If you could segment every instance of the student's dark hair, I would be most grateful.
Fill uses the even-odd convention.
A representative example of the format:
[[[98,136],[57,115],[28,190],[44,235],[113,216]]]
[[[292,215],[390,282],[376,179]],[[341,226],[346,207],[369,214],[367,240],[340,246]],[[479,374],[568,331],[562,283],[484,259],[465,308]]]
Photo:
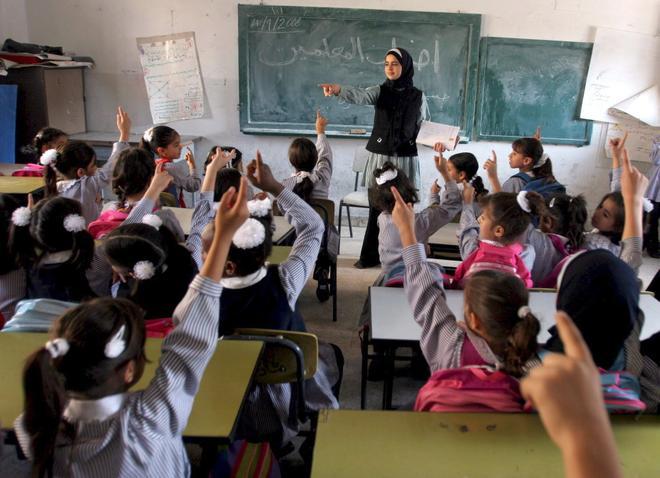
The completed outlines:
[[[480,202],[482,207],[490,216],[494,225],[498,225],[504,228],[504,234],[499,240],[504,244],[509,244],[515,242],[527,228],[531,222],[533,216],[537,216],[541,217],[547,213],[547,209],[543,198],[540,194],[533,192],[527,192],[526,197],[529,203],[531,212],[528,213],[522,209],[517,199],[517,193],[499,192],[485,196]]]
[[[32,154],[36,156],[37,160],[41,154],[43,146],[44,146],[54,141],[60,137],[64,136],[68,137],[67,133],[57,128],[45,127],[39,130],[34,137],[32,142],[30,145],[23,147],[21,151],[26,154]]]
[[[179,134],[177,131],[170,127],[162,125],[160,126],[154,126],[151,130],[151,141],[145,141],[144,136],[140,139],[139,148],[143,149],[155,158],[158,156],[157,151],[157,147],[165,148],[172,143]]]
[[[129,298],[144,309],[147,319],[171,317],[175,308],[182,299],[197,271],[197,267],[188,250],[178,243],[174,235],[166,226],[162,225],[157,229],[151,225],[138,223],[119,226],[105,237],[104,248],[110,264],[132,272],[137,262],[148,261],[154,266],[155,274],[151,279],[133,281]]]
[[[234,150],[236,155],[231,161],[231,168],[237,168],[238,164],[242,161],[242,152],[236,148],[232,146],[219,146],[221,150],[230,152],[230,151]],[[213,157],[217,151],[218,146],[213,146],[209,152],[206,159],[204,163],[204,169],[206,170],[207,166],[211,163]]]
[[[615,203],[617,207],[614,217],[614,231],[598,231],[603,235],[609,238],[614,244],[618,244],[621,240],[625,223],[625,207],[623,197],[621,191],[614,191],[609,193],[608,193],[602,198],[597,207],[598,210],[603,206],[604,202],[609,199]]]
[[[417,191],[410,180],[403,171],[395,167],[391,162],[386,161],[381,168],[374,170],[373,174],[375,178],[380,177],[385,171],[393,170],[397,170],[397,176],[392,180],[388,181],[381,185],[376,185],[376,194],[374,200],[374,206],[378,209],[390,213],[393,209],[396,202],[390,188],[395,186],[406,203],[416,203],[419,201]]]
[[[75,428],[61,417],[70,392],[80,394],[89,399],[96,399],[113,394],[124,392],[141,378],[146,360],[144,353],[145,329],[142,311],[131,302],[123,299],[99,298],[87,302],[69,310],[54,323],[51,338],[63,338],[69,343],[69,350],[63,355],[53,358],[44,346],[28,357],[23,373],[24,405],[24,425],[31,439],[30,444],[33,456],[32,475],[39,477],[50,476],[52,472],[56,438],[60,432],[72,443],[75,436]],[[124,337],[126,344],[124,351],[115,358],[105,357],[105,345],[125,325]],[[133,360],[136,364],[133,382],[127,385],[124,380],[124,368]]]
[[[448,160],[460,172],[464,172],[466,176],[466,180],[475,188],[475,198],[478,199],[486,195],[489,191],[485,187],[483,181],[480,176],[477,175],[479,165],[477,159],[472,153],[467,152],[463,152],[452,155]]]
[[[315,145],[310,139],[300,137],[293,140],[289,148],[288,153],[290,164],[295,168],[296,172],[302,171],[311,173],[316,165],[318,158],[317,150]],[[305,178],[300,182],[294,185],[293,192],[307,202],[310,201],[314,185],[310,178]]]
[[[83,141],[69,141],[58,151],[56,160],[52,163],[45,167],[44,175],[46,190],[46,196],[48,197],[57,195],[57,173],[68,179],[77,179],[77,170],[81,168],[85,169],[96,160],[96,154],[93,148]]]
[[[562,235],[568,238],[569,250],[574,251],[579,250],[584,242],[584,226],[588,216],[585,199],[582,195],[574,196],[570,196],[566,194],[554,194],[548,200],[547,206],[548,215],[552,217],[553,227],[552,231],[545,231]]]
[[[532,170],[536,179],[545,178],[547,182],[557,182],[553,174],[551,158],[547,158],[544,164],[540,166],[537,165],[543,156],[544,151],[541,143],[538,139],[531,137],[525,137],[515,140],[512,144],[512,149],[517,152],[524,155],[524,156],[532,158],[533,162]]]
[[[521,377],[525,372],[524,367],[526,362],[534,356],[537,350],[537,338],[540,328],[540,324],[537,318],[530,312],[525,313],[521,319],[519,315],[520,308],[529,304],[529,293],[523,282],[516,276],[499,271],[485,270],[471,274],[466,283],[464,295],[468,309],[475,314],[484,330],[488,343],[503,360],[505,372],[515,377]]]
[[[261,217],[253,217],[257,220],[265,227],[265,239],[263,243],[253,248],[245,249],[238,248],[232,241],[228,254],[227,260],[233,262],[235,266],[235,276],[242,277],[255,272],[263,266],[272,251],[273,218],[271,214],[267,216]]]
[[[52,253],[71,250],[72,254],[67,262],[83,275],[91,264],[94,253],[94,241],[91,235],[86,229],[76,232],[70,232],[65,229],[65,219],[71,215],[82,215],[82,208],[80,202],[69,198],[56,196],[38,202],[32,210],[30,229],[30,234],[37,249],[41,251],[37,258],[36,263],[38,267],[39,260],[47,254]]]
[[[124,202],[127,197],[144,191],[148,187],[155,172],[155,160],[144,150],[140,148],[130,148],[121,152],[114,167],[112,182],[112,187],[113,191],[117,196],[120,202]]]
[[[0,275],[3,275],[18,268],[19,262],[13,249],[12,238],[15,228],[12,221],[12,214],[19,206],[18,202],[11,195],[5,194],[0,194]]]
[[[229,188],[234,187],[238,191],[241,180],[241,173],[237,169],[231,168],[222,168],[217,174],[214,189],[214,201],[219,202],[222,196]]]

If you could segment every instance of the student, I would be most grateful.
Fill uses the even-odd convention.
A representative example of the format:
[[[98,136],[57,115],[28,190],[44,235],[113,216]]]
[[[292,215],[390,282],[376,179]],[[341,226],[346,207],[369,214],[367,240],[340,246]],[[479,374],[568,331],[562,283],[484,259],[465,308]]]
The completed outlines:
[[[382,212],[378,217],[379,241],[378,250],[383,272],[383,282],[390,285],[401,285],[403,275],[401,238],[397,229],[392,220],[392,213],[395,203],[395,199],[390,190],[394,185],[408,204],[418,203],[417,193],[413,185],[403,171],[395,167],[392,163],[386,162],[382,167],[374,171],[376,187],[375,187],[373,203]],[[438,163],[438,170],[445,179],[446,191],[441,205],[433,204],[426,208],[415,216],[415,230],[416,236],[421,243],[425,244],[430,236],[447,223],[459,212],[461,205],[461,198],[455,181],[450,179],[445,160]],[[438,269],[438,277],[441,281],[441,273]]]
[[[58,195],[79,201],[83,209],[83,216],[88,224],[97,219],[101,211],[102,195],[103,188],[109,184],[118,154],[114,153],[100,170],[96,167],[96,153],[88,144],[82,141],[69,141],[58,150],[50,149],[41,155],[40,162],[45,168],[44,173],[47,197]],[[129,138],[131,121],[127,114],[119,107],[117,113],[117,126],[119,130],[119,143],[127,143]]]
[[[497,159],[494,151],[492,151],[492,159],[487,160],[484,166],[486,170],[494,192],[518,192],[524,190],[537,192],[545,196],[556,193],[565,193],[565,187],[558,182],[553,175],[551,160],[544,151],[540,139],[536,137],[516,139],[512,144],[512,150],[509,156],[509,166],[513,169],[518,169],[519,172],[508,179],[501,186],[497,174]],[[541,134],[537,129],[537,135]]]
[[[558,194],[550,197],[545,210],[541,213],[539,230],[532,225],[528,226],[524,243],[530,245],[534,250],[534,261],[531,271],[532,280],[537,287],[543,287],[554,288],[561,263],[565,258],[581,249],[584,243],[584,226],[587,216],[586,202],[582,195],[574,196],[563,194]]]
[[[68,140],[68,135],[63,131],[56,128],[48,127],[43,127],[36,134],[31,145],[26,148],[30,153],[34,154],[37,159],[49,149],[59,149],[65,145]]]
[[[564,353],[548,356],[541,366],[534,368],[521,382],[521,392],[531,405],[538,410],[545,429],[552,440],[561,449],[566,478],[600,477],[605,478],[623,478],[617,455],[617,449],[601,391],[597,369],[579,331],[566,314],[558,312],[555,317],[558,333],[564,345]]]
[[[528,307],[529,295],[524,283],[514,275],[495,270],[483,270],[472,274],[466,282],[465,293],[464,321],[458,321],[447,305],[442,285],[437,280],[427,261],[423,246],[419,244],[415,232],[413,207],[407,204],[396,188],[391,187],[396,203],[392,212],[392,219],[400,233],[406,270],[404,288],[416,321],[422,328],[420,345],[432,372],[442,369],[455,368],[471,365],[487,365],[498,368],[515,377],[522,377],[532,367],[538,364],[536,337],[541,326]]]
[[[466,152],[454,154],[447,159],[447,166],[449,178],[457,184],[469,183],[475,190],[475,198],[477,201],[482,197],[488,194],[488,190],[484,186],[483,180],[476,174],[478,171],[478,162],[476,158],[472,153]],[[439,157],[442,158],[443,156],[444,147],[439,149]]]
[[[308,203],[313,199],[327,199],[333,170],[332,153],[329,143],[325,134],[327,119],[317,111],[316,122],[317,141],[315,146],[308,138],[295,138],[289,148],[288,154],[289,160],[295,171],[291,176],[282,180],[283,187],[291,190]]]
[[[278,266],[265,264],[272,248],[271,213],[262,208],[243,224],[233,237],[221,281],[223,289],[220,305],[219,335],[231,334],[238,327],[307,331],[296,305],[298,297],[312,272],[319,249],[323,231],[323,223],[317,213],[299,197],[275,180],[269,167],[262,162],[261,156],[258,151],[256,159],[248,165],[247,174],[253,185],[276,197],[279,206],[296,230],[297,237],[288,258]],[[290,383],[264,386],[256,385],[248,395],[239,423],[239,437],[250,439],[267,439],[276,452],[296,434],[298,425],[289,418],[292,389]],[[305,382],[307,406],[311,409],[338,408],[338,402],[331,389],[338,373],[332,361],[336,359],[330,347],[326,345],[319,348],[319,366],[314,377]]]
[[[179,222],[172,211],[160,208],[159,195],[162,191],[161,186],[163,181],[170,183],[173,179],[165,169],[165,165],[160,165],[156,168],[155,163],[142,148],[129,148],[121,150],[114,168],[112,183],[113,192],[117,195],[118,202],[111,205],[101,213],[98,219],[89,225],[89,230],[95,239],[102,238],[127,220],[134,208],[140,206],[140,218],[136,218],[134,222],[140,222],[142,216],[147,213],[155,213],[174,234],[178,242],[184,242],[184,233]]]
[[[518,277],[529,287],[533,287],[530,270],[534,260],[534,249],[522,245],[522,237],[531,222],[531,215],[537,215],[544,210],[545,204],[542,197],[536,193],[522,191],[516,194],[501,192],[488,195],[482,201],[482,212],[477,222],[474,216],[473,202],[474,190],[469,184],[465,183],[463,192],[464,202],[458,231],[460,252],[463,262],[457,267],[452,283],[461,288],[465,278],[478,271],[487,269],[505,271]],[[524,251],[526,258],[521,257]]]
[[[16,303],[25,297],[26,289],[25,269],[21,266],[15,250],[14,235],[14,228],[22,226],[14,226],[14,221],[24,225],[28,224],[30,212],[28,208],[20,208],[18,202],[10,195],[0,193],[0,316],[0,327],[13,316]],[[25,217],[20,218],[21,214]]]
[[[187,293],[175,311],[176,328],[165,340],[156,374],[146,389],[138,392],[127,392],[141,378],[146,359],[144,353],[145,329],[141,310],[130,301],[104,298],[81,305],[62,316],[54,326],[50,340],[29,358],[24,374],[25,412],[13,423],[19,444],[31,461],[34,476],[190,476],[190,467],[182,437],[205,368],[214,352],[217,342],[219,283],[231,238],[247,217],[245,181],[237,194],[233,189],[221,201],[216,218],[216,233],[208,258],[201,272],[192,282]]]
[[[95,297],[85,277],[85,273],[90,266],[94,252],[94,243],[91,235],[87,232],[80,202],[71,199],[58,196],[38,202],[32,210],[22,207],[20,212],[13,215],[15,230],[14,244],[20,251],[27,278],[26,291],[26,298],[47,298],[72,302],[80,302]]]
[[[336,96],[348,103],[374,106],[374,126],[366,148],[369,153],[363,176],[366,185],[371,191],[375,186],[373,171],[383,166],[388,161],[404,172],[418,190],[421,184],[416,141],[421,122],[430,118],[425,94],[413,85],[414,69],[414,62],[409,52],[402,48],[392,48],[386,52],[384,60],[385,81],[380,85],[362,88],[327,83],[321,84],[325,96]],[[377,218],[380,213],[373,205],[370,197],[369,218],[359,259],[354,266],[358,268],[365,268],[377,266],[376,243],[378,235]]]
[[[619,147],[612,148],[614,158],[615,154],[623,166],[615,168],[612,185],[621,188],[621,191],[614,191],[605,195],[592,215],[591,222],[595,229],[585,235],[585,248],[589,250],[598,249],[604,249],[608,250],[620,258],[637,272],[642,262],[642,242],[643,228],[642,224],[643,210],[643,195],[648,183],[647,178],[637,179],[639,171],[631,167],[626,148],[616,143]]]
[[[153,127],[145,131],[138,146],[148,152],[156,161],[156,163],[164,163],[166,171],[174,178],[173,185],[186,191],[190,192],[194,192],[198,191],[201,185],[201,180],[198,175],[193,155],[189,148],[185,155],[185,161],[173,162],[181,156],[182,146],[180,136],[178,132],[170,127],[161,125]]]

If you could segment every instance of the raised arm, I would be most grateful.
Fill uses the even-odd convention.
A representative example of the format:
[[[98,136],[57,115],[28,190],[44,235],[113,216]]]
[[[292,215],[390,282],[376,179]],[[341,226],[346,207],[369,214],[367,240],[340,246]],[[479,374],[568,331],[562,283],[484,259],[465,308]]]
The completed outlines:
[[[314,169],[314,173],[317,177],[318,182],[326,187],[329,187],[333,170],[333,156],[331,148],[325,133],[325,129],[327,124],[327,119],[321,115],[319,111],[317,111],[316,125],[317,139],[316,146],[318,159]]]
[[[411,204],[406,204],[401,197],[396,188],[392,187],[392,192],[397,202],[392,212],[392,220],[398,229],[403,247],[403,256],[405,267],[405,277],[404,284],[406,296],[413,311],[414,320],[422,327],[420,343],[421,348],[432,372],[439,369],[453,367],[461,361],[459,356],[461,348],[456,345],[464,338],[464,333],[458,326],[455,317],[446,304],[443,288],[431,271],[426,259],[423,245],[418,243],[414,228],[415,215]]]
[[[320,84],[325,96],[337,96],[341,99],[349,103],[364,105],[374,105],[379,97],[380,91],[380,86],[374,86],[366,88],[359,88],[348,86],[341,86],[337,84]]]
[[[502,187],[497,174],[497,158],[496,153],[492,149],[492,154],[490,158],[486,161],[483,167],[486,170],[489,181],[491,185],[492,191],[494,193],[502,191]]]
[[[197,173],[196,168],[191,167],[190,162],[186,160],[187,161],[181,161],[166,163],[165,166],[166,170],[172,175],[174,184],[178,187],[180,187],[189,192],[195,192],[199,190],[202,182]]]
[[[620,255],[621,259],[632,267],[637,272],[641,264],[643,221],[643,196],[648,184],[648,179],[636,168],[632,166],[625,147],[622,152],[622,163],[621,190],[624,201],[625,217],[624,228],[621,241],[622,247]]]
[[[316,259],[317,259],[324,230],[324,225],[319,215],[303,200],[294,193],[284,188],[281,183],[275,180],[269,167],[263,163],[260,153],[258,151],[256,158],[249,164],[247,170],[247,176],[253,185],[276,197],[278,206],[286,218],[294,227],[297,236],[287,259],[278,267],[281,282],[287,295],[289,305],[293,311],[298,297],[305,284],[311,275]]]
[[[131,119],[120,105],[117,109],[116,118],[116,123],[119,134],[118,142],[114,143],[111,155],[102,168],[96,172],[95,177],[101,184],[101,187],[109,183],[111,179],[115,165],[120,153],[124,150],[130,147],[129,141],[130,137]]]
[[[188,291],[174,312],[175,328],[163,342],[161,358],[154,377],[135,405],[135,416],[140,422],[138,427],[155,430],[166,436],[180,436],[185,428],[204,370],[216,348],[219,313],[220,281],[233,234],[248,217],[246,180],[242,179],[238,194],[232,187],[223,195],[216,217],[215,235],[206,260],[200,273],[193,280]]]
[[[621,167],[623,160],[623,152],[625,148],[625,144],[628,134],[626,131],[622,138],[614,138],[610,139],[609,143],[612,159],[612,166],[610,182],[610,191],[621,191],[621,181],[622,171]]]
[[[474,196],[474,189],[468,182],[463,182],[463,205],[457,234],[459,241],[459,249],[463,260],[467,259],[479,246],[479,224],[475,216],[473,204]]]

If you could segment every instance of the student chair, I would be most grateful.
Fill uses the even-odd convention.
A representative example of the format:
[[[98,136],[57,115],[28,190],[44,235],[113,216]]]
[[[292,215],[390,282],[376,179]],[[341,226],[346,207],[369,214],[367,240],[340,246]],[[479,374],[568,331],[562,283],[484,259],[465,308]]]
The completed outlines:
[[[333,315],[333,322],[337,322],[337,259],[339,252],[339,235],[334,226],[334,219],[335,205],[333,201],[328,199],[314,199],[309,203],[323,219],[325,230],[321,244],[318,258],[315,266],[314,279],[319,280],[319,285],[317,289],[317,297],[322,302],[328,299],[328,295],[332,297]],[[328,287],[327,291],[321,287]],[[327,273],[327,278],[323,276]],[[324,285],[321,283],[327,281]]]
[[[349,230],[350,237],[353,237],[351,220],[350,215],[350,207],[365,208],[369,208],[368,194],[366,190],[362,190],[358,191],[358,181],[360,173],[363,173],[368,156],[368,151],[362,146],[355,149],[352,169],[355,174],[354,191],[348,194],[341,199],[339,205],[338,231],[341,238],[342,214],[342,208],[346,207]]]

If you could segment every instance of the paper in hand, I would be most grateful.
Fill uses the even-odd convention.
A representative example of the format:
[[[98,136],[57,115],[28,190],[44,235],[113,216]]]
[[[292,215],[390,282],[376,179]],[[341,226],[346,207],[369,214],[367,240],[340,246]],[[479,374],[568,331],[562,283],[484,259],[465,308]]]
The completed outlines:
[[[423,121],[418,134],[416,142],[423,145],[433,148],[436,143],[441,143],[445,146],[446,150],[454,150],[459,140],[459,135],[460,127],[427,121]]]

